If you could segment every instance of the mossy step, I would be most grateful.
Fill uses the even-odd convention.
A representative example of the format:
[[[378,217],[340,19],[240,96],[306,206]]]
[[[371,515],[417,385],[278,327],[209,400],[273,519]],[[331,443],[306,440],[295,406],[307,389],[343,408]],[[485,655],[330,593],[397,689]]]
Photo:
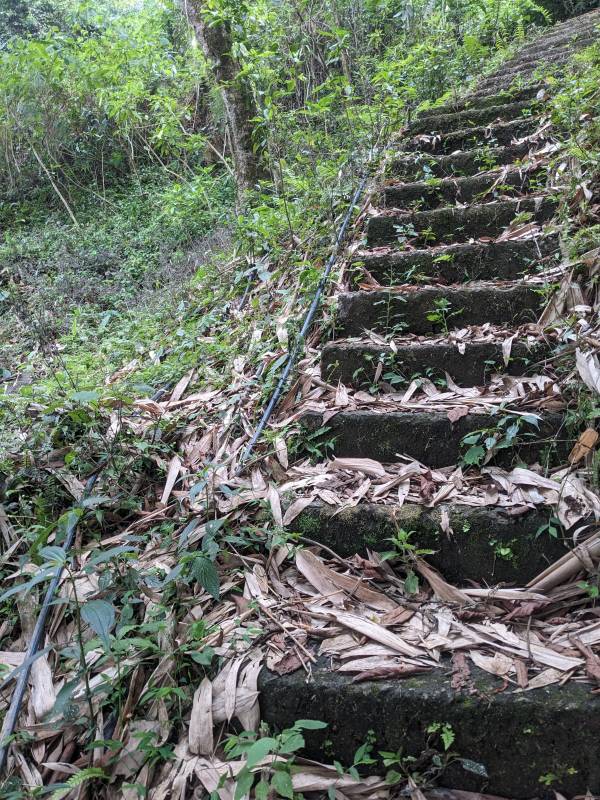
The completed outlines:
[[[443,783],[453,788],[520,799],[544,796],[545,792],[541,779],[553,774],[552,789],[568,797],[600,792],[600,760],[597,753],[600,736],[600,695],[591,693],[589,685],[573,683],[516,693],[500,679],[472,667],[471,675],[474,688],[456,689],[452,687],[451,665],[444,660],[435,671],[406,679],[356,683],[349,677],[331,670],[328,659],[320,659],[312,668],[309,680],[302,669],[282,677],[263,670],[259,679],[261,718],[276,730],[291,727],[297,719],[309,717],[329,723],[325,731],[307,732],[305,755],[321,761],[335,759],[346,766],[352,764],[356,750],[372,735],[375,739],[373,753],[399,751],[405,756],[418,757],[431,746],[430,726],[441,723],[449,725],[455,737],[451,749],[461,758],[484,766],[484,775],[465,770],[457,759],[443,773]],[[385,771],[380,764],[371,769]]]
[[[314,432],[326,427],[325,439],[333,441],[332,454],[338,457],[370,458],[386,463],[397,462],[402,455],[413,458],[432,468],[451,466],[459,462],[461,455],[468,447],[462,445],[463,438],[476,431],[496,429],[501,417],[491,414],[470,414],[452,423],[445,412],[403,411],[379,413],[359,410],[341,412],[330,418],[324,427],[322,414],[318,412],[307,412],[300,422],[307,433]],[[544,416],[537,427],[525,420],[522,424],[522,435],[513,448],[500,450],[492,463],[509,466],[519,459],[529,465],[541,459],[545,464],[558,463],[567,451],[562,414],[551,413]]]
[[[541,74],[549,71],[553,71],[562,66],[574,56],[576,50],[568,48],[564,51],[556,55],[549,54],[545,57],[540,57],[523,63],[519,65],[502,68],[491,75],[481,80],[477,85],[477,89],[484,89],[494,86],[500,81],[506,79],[513,80],[527,76],[540,78]]]
[[[442,573],[445,579],[455,585],[467,585],[470,580],[492,586],[502,583],[523,586],[548,567],[549,563],[563,556],[568,551],[564,543],[544,532],[550,520],[550,511],[531,510],[516,517],[501,509],[490,507],[478,508],[454,503],[432,509],[419,505],[406,503],[402,506],[362,503],[352,508],[341,508],[316,502],[307,507],[289,526],[290,532],[296,532],[328,547],[344,558],[359,554],[365,556],[368,550],[382,552],[391,550],[391,541],[401,529],[412,534],[409,541],[418,548],[434,551],[425,559]],[[442,514],[446,515],[452,534],[445,533],[442,528]]]
[[[493,200],[495,195],[520,194],[537,189],[544,189],[546,174],[543,168],[538,168],[534,171],[525,171],[517,167],[509,170],[495,170],[472,176],[441,179],[431,179],[417,182],[387,185],[380,193],[379,205],[398,208],[407,208],[420,204],[431,209],[456,203],[470,203],[477,199]]]
[[[462,130],[470,126],[476,126],[487,125],[498,120],[512,120],[518,118],[522,115],[529,113],[534,101],[526,100],[482,108],[472,108],[461,111],[437,114],[439,115],[424,118],[420,117],[409,126],[408,135],[439,133],[446,133],[451,131]]]
[[[510,67],[517,66],[537,58],[544,58],[550,55],[551,56],[582,49],[592,44],[596,41],[596,37],[589,34],[589,30],[578,31],[561,35],[555,38],[543,41],[539,44],[524,49],[511,58],[502,63],[502,67]]]
[[[520,139],[533,133],[539,126],[539,119],[535,117],[524,117],[519,119],[487,126],[480,126],[431,137],[422,136],[407,140],[405,147],[407,151],[441,154],[451,154],[458,150],[468,150],[474,148],[507,146],[512,144],[514,139]]]
[[[449,287],[429,286],[421,287],[414,291],[381,290],[349,292],[338,295],[338,308],[336,318],[336,327],[338,335],[347,337],[360,336],[366,331],[372,330],[381,333],[400,332],[428,335],[442,332],[444,328],[443,321],[430,318],[443,301],[445,318],[451,328],[488,323],[510,327],[536,321],[542,306],[543,298],[536,288],[523,282],[506,286],[482,285],[453,286]]]
[[[489,237],[495,238],[503,232],[519,215],[526,214],[528,221],[535,221],[540,224],[547,222],[553,217],[556,210],[556,200],[547,196],[497,201],[463,208],[448,207],[427,211],[393,214],[382,214],[369,219],[367,225],[367,239],[369,247],[394,244],[408,240],[414,245],[450,244],[457,242],[465,242],[472,238]]]
[[[519,89],[513,93],[509,91],[490,95],[475,101],[470,95],[448,102],[436,107],[428,109],[419,113],[418,118],[420,120],[428,119],[443,114],[447,114],[465,111],[471,109],[481,109],[493,106],[504,105],[509,103],[536,99],[539,92],[544,89],[544,83],[536,83],[536,84]]]
[[[484,82],[479,82],[469,95],[475,101],[482,97],[486,97],[490,95],[505,91],[516,91],[520,88],[539,80],[539,78],[531,74],[518,73],[516,77],[513,75],[508,75],[497,77],[493,75],[487,77]]]
[[[501,342],[467,342],[462,354],[454,343],[442,340],[432,343],[418,343],[396,344],[394,351],[369,341],[341,341],[326,343],[321,352],[321,372],[324,379],[333,383],[340,381],[345,385],[363,388],[373,384],[377,367],[380,361],[384,364],[383,374],[392,373],[408,382],[416,375],[425,375],[432,380],[443,379],[447,372],[457,385],[468,387],[481,386],[488,382],[494,372],[504,372],[514,375],[525,375],[530,364],[541,360],[545,351],[542,347],[531,349],[524,342],[513,341],[510,361],[507,368],[504,363]]]
[[[392,285],[400,283],[421,283],[430,280],[448,284],[481,280],[514,280],[526,271],[534,272],[537,265],[559,252],[559,237],[554,234],[533,239],[485,243],[466,243],[409,251],[391,250],[385,253],[371,252],[358,253],[353,260],[358,281],[361,276],[363,266],[381,285]]]
[[[386,173],[391,178],[416,181],[434,177],[440,178],[473,176],[485,169],[491,169],[496,166],[504,166],[512,164],[521,159],[525,159],[532,148],[531,144],[526,141],[521,144],[502,147],[491,147],[477,148],[448,155],[437,156],[425,153],[404,154],[391,161],[387,168]]]

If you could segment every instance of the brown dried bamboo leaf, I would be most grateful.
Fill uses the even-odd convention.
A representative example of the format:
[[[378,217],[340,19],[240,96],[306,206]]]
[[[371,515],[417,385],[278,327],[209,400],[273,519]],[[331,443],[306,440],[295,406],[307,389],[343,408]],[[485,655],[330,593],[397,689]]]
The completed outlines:
[[[391,612],[397,610],[398,606],[393,600],[382,593],[374,590],[365,585],[361,580],[351,576],[338,573],[328,567],[311,551],[303,550],[298,553],[304,553],[303,565],[312,564],[314,570],[325,576],[332,585],[338,589],[342,589],[371,607],[381,611]],[[308,580],[307,574],[303,573]]]
[[[287,508],[282,521],[284,527],[289,525],[313,502],[313,497],[305,496],[297,499]]]
[[[491,674],[499,677],[503,677],[510,673],[514,667],[513,659],[498,652],[493,656],[486,656],[482,653],[478,651],[470,651],[469,655],[474,664],[483,670]]]
[[[375,460],[367,458],[348,458],[336,458],[331,461],[330,466],[333,469],[337,469],[355,472],[361,472],[366,475],[372,477],[383,477],[388,474],[381,463]]]
[[[569,463],[573,465],[587,458],[592,452],[598,442],[600,435],[592,428],[588,428],[580,435],[568,458]]]
[[[355,631],[406,656],[418,658],[428,657],[426,652],[416,648],[406,642],[399,636],[388,631],[380,625],[376,623],[354,614],[332,610],[329,614],[342,626]]]
[[[210,755],[214,750],[212,704],[212,683],[209,678],[204,678],[194,695],[188,735],[189,751],[196,755]]]
[[[280,497],[276,487],[270,483],[267,495],[270,504],[271,510],[275,524],[281,527],[283,526],[283,520]]]
[[[329,601],[337,605],[343,605],[345,596],[337,584],[333,582],[331,575],[332,571],[328,569],[318,557],[308,550],[303,549],[297,551],[295,562],[298,570],[314,588],[329,599]]]
[[[160,502],[162,505],[166,505],[168,501],[177,478],[180,472],[182,465],[181,459],[176,454],[170,461],[164,489]]]
[[[472,602],[467,594],[449,584],[434,570],[421,559],[417,558],[415,561],[415,567],[422,576],[429,584],[437,597],[442,601],[455,604],[464,605]]]

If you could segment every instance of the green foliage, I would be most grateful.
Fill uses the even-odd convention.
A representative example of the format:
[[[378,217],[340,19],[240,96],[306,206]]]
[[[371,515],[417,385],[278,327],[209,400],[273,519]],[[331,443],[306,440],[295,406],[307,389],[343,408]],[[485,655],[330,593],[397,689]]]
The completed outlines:
[[[238,736],[230,736],[225,744],[225,752],[230,759],[245,756],[245,764],[237,774],[234,800],[240,800],[249,793],[253,786],[255,795],[260,800],[275,795],[292,799],[294,794],[291,777],[294,763],[294,755],[304,747],[305,742],[302,730],[320,730],[326,728],[327,724],[320,721],[307,719],[297,721],[291,728],[283,730],[279,735],[258,737],[253,732],[243,732]],[[259,771],[254,771],[262,764],[263,768]]]

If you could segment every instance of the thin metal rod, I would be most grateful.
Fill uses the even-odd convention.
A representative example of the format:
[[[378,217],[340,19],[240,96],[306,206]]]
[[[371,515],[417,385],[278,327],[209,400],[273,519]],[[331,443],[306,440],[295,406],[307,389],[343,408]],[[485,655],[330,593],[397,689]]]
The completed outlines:
[[[10,744],[7,740],[13,735],[26,689],[32,665],[43,638],[46,623],[54,595],[58,587],[66,561],[66,557],[72,547],[80,517],[76,516],[68,522],[65,538],[62,547],[65,557],[57,567],[49,585],[27,650],[24,662],[19,672],[16,686],[12,696],[10,706],[5,719],[0,736],[0,774],[4,769]],[[81,499],[89,497],[99,475],[100,470],[89,478]],[[15,672],[2,683],[2,688],[11,681]]]
[[[281,397],[293,367],[304,344],[305,339],[320,303],[323,292],[336,259],[340,245],[345,237],[353,210],[363,191],[368,178],[364,176],[355,192],[338,233],[334,247],[325,268],[299,334],[292,350],[288,355],[285,363],[285,367],[250,441],[242,454],[235,474],[239,475],[253,451]]]

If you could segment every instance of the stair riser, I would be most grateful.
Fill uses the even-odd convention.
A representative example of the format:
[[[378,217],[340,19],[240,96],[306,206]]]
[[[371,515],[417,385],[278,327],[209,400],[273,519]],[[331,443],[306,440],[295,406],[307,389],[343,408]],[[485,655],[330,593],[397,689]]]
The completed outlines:
[[[539,293],[523,284],[508,288],[478,287],[463,289],[448,289],[424,288],[413,293],[392,292],[384,290],[341,294],[338,300],[337,327],[341,336],[361,336],[366,329],[385,334],[394,331],[428,335],[443,332],[443,326],[438,322],[432,321],[427,317],[436,310],[436,301],[443,299],[448,301],[448,324],[451,329],[471,325],[489,324],[512,326],[536,321],[543,301]]]
[[[526,271],[532,272],[542,259],[550,258],[558,252],[558,236],[546,236],[534,240],[480,244],[465,244],[431,250],[422,250],[404,253],[393,253],[372,256],[355,262],[357,266],[362,264],[382,286],[431,280],[449,284],[477,280],[513,280]]]
[[[329,671],[323,661],[313,667],[311,679],[307,680],[303,669],[281,678],[263,670],[259,683],[262,718],[277,730],[291,727],[300,718],[318,719],[328,723],[328,728],[321,732],[308,732],[306,756],[321,759],[324,751],[343,764],[352,764],[357,748],[366,741],[372,730],[375,740],[374,753],[402,750],[403,755],[420,756],[431,744],[430,725],[442,722],[450,725],[456,737],[452,744],[452,752],[485,767],[490,778],[483,778],[464,770],[457,761],[443,773],[443,783],[453,788],[523,799],[545,795],[539,778],[553,772],[561,776],[552,787],[566,796],[584,795],[588,789],[595,794],[600,793],[600,760],[596,757],[600,734],[600,696],[591,694],[589,685],[570,684],[517,694],[503,687],[503,682],[472,667],[472,678],[476,689],[459,691],[451,687],[449,663],[431,673],[402,680],[354,684],[351,678]],[[386,772],[379,763],[373,770]]]
[[[483,201],[493,200],[495,196],[520,195],[528,191],[538,191],[544,187],[546,174],[543,168],[535,171],[523,172],[512,170],[503,175],[497,172],[490,175],[480,175],[462,179],[450,180],[438,185],[428,185],[421,182],[387,187],[382,194],[382,206],[405,209],[418,205],[432,209],[457,203],[470,203],[476,200]],[[496,188],[492,189],[496,183]]]
[[[430,140],[423,139],[411,140],[408,145],[408,149],[424,153],[443,154],[451,154],[458,150],[466,150],[474,148],[493,147],[502,147],[511,145],[514,139],[519,139],[534,133],[539,124],[539,119],[525,118],[507,124],[494,126],[490,128],[484,127],[478,127],[452,133],[439,137],[434,137]]]
[[[527,371],[528,365],[541,360],[544,351],[540,348],[533,352],[521,343],[514,343],[508,368],[504,365],[501,345],[497,343],[475,343],[466,345],[465,352],[462,356],[455,345],[445,343],[398,346],[396,353],[371,344],[354,344],[341,342],[329,344],[323,349],[321,363],[322,377],[333,384],[341,381],[344,385],[359,388],[367,388],[373,384],[378,363],[384,363],[382,380],[386,381],[385,375],[390,374],[403,378],[402,382],[393,382],[394,387],[399,389],[402,385],[406,386],[414,376],[425,376],[433,380],[443,379],[447,372],[459,386],[481,386],[488,382],[492,372],[504,372],[514,375],[524,375]]]
[[[416,245],[452,244],[482,237],[496,237],[508,227],[518,214],[525,213],[533,214],[532,218],[541,225],[553,218],[556,208],[556,203],[548,198],[538,204],[530,199],[497,202],[463,208],[448,207],[430,211],[417,212],[392,216],[383,215],[370,218],[367,227],[368,247],[397,244],[401,245],[407,242]]]
[[[346,412],[339,413],[327,421],[327,440],[334,439],[332,454],[337,457],[370,458],[386,463],[398,462],[400,456],[407,456],[421,462],[434,469],[454,465],[460,461],[461,455],[467,448],[461,444],[464,437],[481,429],[495,429],[499,420],[499,416],[477,415],[468,415],[451,424],[444,412],[399,412],[392,413]],[[526,424],[523,430],[532,433],[532,438],[524,438],[522,443],[508,450],[501,450],[492,461],[495,465],[509,467],[519,459],[530,465],[541,459],[546,466],[560,462],[565,450],[559,440],[563,420],[560,414],[548,415],[537,430]],[[321,413],[311,412],[302,417],[302,426],[308,432],[318,431],[323,425]]]
[[[366,556],[368,550],[379,552],[390,550],[390,542],[400,529],[414,532],[410,540],[418,549],[434,551],[426,560],[442,572],[444,578],[455,585],[464,586],[471,580],[488,585],[503,583],[525,585],[546,568],[548,564],[564,555],[565,549],[562,543],[546,535],[538,535],[538,531],[549,522],[550,512],[531,511],[519,516],[511,516],[495,508],[475,508],[450,504],[443,509],[447,513],[452,534],[446,534],[442,531],[442,508],[428,509],[420,505],[406,504],[400,507],[361,503],[357,507],[342,509],[322,504],[311,505],[289,526],[290,532],[298,532],[328,547],[346,559],[357,554]],[[503,558],[498,556],[499,548],[510,548],[512,556]]]
[[[387,173],[391,178],[409,181],[416,181],[426,179],[430,177],[446,178],[451,176],[464,177],[469,177],[481,172],[495,167],[508,165],[526,157],[532,148],[530,143],[526,142],[520,145],[497,148],[491,147],[444,156],[434,156],[427,154],[418,154],[413,158],[405,157],[392,162],[388,168]]]
[[[525,114],[532,107],[532,101],[524,101],[516,103],[512,103],[480,109],[474,108],[465,111],[442,114],[424,119],[420,118],[411,124],[409,131],[410,136],[426,133],[441,132],[445,133],[464,129],[472,125],[477,126],[486,125],[498,120],[507,120],[517,119]]]

